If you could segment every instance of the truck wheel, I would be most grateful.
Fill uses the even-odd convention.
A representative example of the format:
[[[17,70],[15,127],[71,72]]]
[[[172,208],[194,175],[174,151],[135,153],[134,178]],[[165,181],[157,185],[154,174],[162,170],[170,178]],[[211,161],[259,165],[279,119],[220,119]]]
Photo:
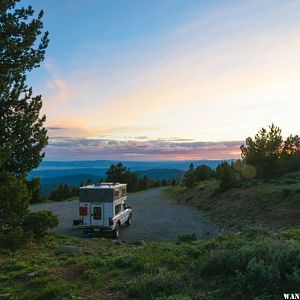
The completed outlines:
[[[130,214],[126,222],[126,226],[127,224],[128,226],[132,224],[132,217]]]
[[[119,224],[116,224],[115,228],[112,233],[113,238],[119,238]]]

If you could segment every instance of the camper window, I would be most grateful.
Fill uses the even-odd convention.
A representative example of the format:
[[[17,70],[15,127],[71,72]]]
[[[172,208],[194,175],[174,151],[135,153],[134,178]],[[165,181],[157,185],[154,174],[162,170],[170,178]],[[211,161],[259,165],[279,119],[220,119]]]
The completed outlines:
[[[123,188],[122,191],[122,196],[125,196],[126,194],[126,188]]]
[[[100,207],[94,207],[93,210],[93,216],[94,220],[101,220],[102,218],[102,208]]]
[[[115,190],[114,192],[114,196],[115,198],[119,198],[119,190]]]
[[[117,205],[115,207],[115,215],[119,214],[121,211],[121,204]]]

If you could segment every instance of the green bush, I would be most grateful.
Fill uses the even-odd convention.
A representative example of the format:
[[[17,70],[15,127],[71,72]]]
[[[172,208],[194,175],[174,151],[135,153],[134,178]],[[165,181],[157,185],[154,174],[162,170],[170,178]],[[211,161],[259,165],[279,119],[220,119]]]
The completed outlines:
[[[96,282],[98,281],[100,276],[97,270],[91,269],[89,269],[85,271],[84,272],[81,277],[84,280],[91,282]]]
[[[203,256],[198,261],[198,270],[202,276],[214,277],[216,279],[215,286],[215,290],[218,291],[218,297],[226,298],[235,295],[235,297],[242,295],[245,297],[269,297],[282,294],[284,291],[293,290],[300,284],[300,245],[297,241],[289,240],[285,241],[267,237],[268,238],[258,238],[254,240],[225,241],[217,247]],[[221,285],[223,290],[218,289]]]
[[[104,258],[103,260],[103,258],[99,256],[94,256],[96,257],[92,257],[86,260],[85,264],[92,267],[101,267],[106,265],[106,262]]]
[[[298,228],[286,228],[278,233],[277,236],[284,239],[291,239],[295,240],[300,241],[300,229]]]
[[[75,257],[69,257],[64,260],[60,261],[60,265],[64,266],[73,265],[78,263],[78,259]]]
[[[238,187],[240,184],[239,180],[238,180],[236,172],[232,166],[231,166],[226,162],[225,161],[222,165],[221,173],[220,178],[220,187],[221,191],[225,191],[230,189],[234,187]]]
[[[41,182],[39,177],[35,177],[30,180],[25,180],[30,197],[30,204],[32,204],[41,203],[46,201],[46,197],[42,195],[41,190]]]
[[[193,299],[189,296],[184,295],[180,294],[181,295],[174,295],[166,297],[158,297],[154,299],[156,300],[191,300]]]
[[[288,188],[283,188],[281,191],[281,198],[284,199],[288,198],[291,194],[292,192],[292,190]]]
[[[29,201],[30,197],[25,183],[23,178],[1,172],[0,173],[0,230],[3,228],[11,228],[20,226],[21,222],[26,214],[28,213],[28,209]]]
[[[132,255],[125,255],[117,257],[114,261],[114,265],[118,267],[119,268],[128,268],[134,266],[136,262],[136,257]]]
[[[0,233],[0,248],[12,249],[12,250],[21,248],[22,247],[32,240],[32,236],[33,237],[31,232],[24,232],[24,230],[20,227],[16,227],[6,230],[1,230]]]
[[[284,178],[284,183],[288,185],[296,184],[298,181],[297,179],[290,178],[286,178],[285,180]]]
[[[46,278],[41,278],[33,279],[30,283],[30,287],[21,295],[17,295],[20,296],[13,299],[23,299],[38,300],[42,299],[53,300],[65,300],[78,299],[78,294],[74,286],[69,283],[65,282],[62,280],[49,278],[45,277]]]
[[[195,169],[193,163],[191,163],[188,170],[184,174],[183,181],[184,185],[188,188],[191,188],[195,186],[196,182],[196,176]]]
[[[249,238],[254,238],[270,236],[270,232],[265,228],[259,225],[247,225],[242,230],[244,237]]]
[[[56,215],[49,211],[37,211],[39,212],[34,212],[27,215],[24,220],[23,225],[24,229],[28,232],[33,232],[34,236],[38,238],[43,236],[47,231],[48,229],[55,228],[58,224],[58,219]]]
[[[283,200],[287,200],[291,203],[296,204],[294,203],[300,202],[300,189],[292,190],[294,189],[288,188],[283,188],[280,195]]]
[[[160,270],[159,274],[143,274],[138,277],[134,280],[129,283],[129,289],[128,291],[130,296],[137,297],[140,299],[152,299],[155,297],[161,297],[173,295],[179,292],[183,288],[184,284],[182,279],[180,275],[176,272],[170,272],[166,270]]]
[[[177,240],[177,244],[184,243],[189,243],[194,241],[197,240],[197,236],[196,233],[190,233],[192,234],[187,234],[179,235]]]
[[[2,281],[7,280],[17,280],[22,277],[23,277],[27,274],[34,271],[36,269],[28,262],[26,262],[20,261],[16,259],[12,259],[7,262],[2,264],[1,267],[1,272],[5,274],[4,278],[2,275]]]

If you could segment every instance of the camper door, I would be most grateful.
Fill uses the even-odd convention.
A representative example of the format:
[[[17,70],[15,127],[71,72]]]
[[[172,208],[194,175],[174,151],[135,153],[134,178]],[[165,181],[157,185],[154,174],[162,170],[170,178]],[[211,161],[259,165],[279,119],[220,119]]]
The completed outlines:
[[[96,204],[92,204],[91,207],[91,226],[103,226],[104,224],[103,215],[103,205]]]

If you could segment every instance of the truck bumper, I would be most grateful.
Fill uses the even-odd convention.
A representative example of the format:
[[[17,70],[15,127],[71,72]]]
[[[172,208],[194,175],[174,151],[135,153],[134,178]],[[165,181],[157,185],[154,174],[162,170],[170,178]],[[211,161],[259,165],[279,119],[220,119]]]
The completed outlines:
[[[110,232],[114,230],[112,228],[104,227],[85,227],[83,226],[81,227],[84,232],[91,233],[107,232]]]

